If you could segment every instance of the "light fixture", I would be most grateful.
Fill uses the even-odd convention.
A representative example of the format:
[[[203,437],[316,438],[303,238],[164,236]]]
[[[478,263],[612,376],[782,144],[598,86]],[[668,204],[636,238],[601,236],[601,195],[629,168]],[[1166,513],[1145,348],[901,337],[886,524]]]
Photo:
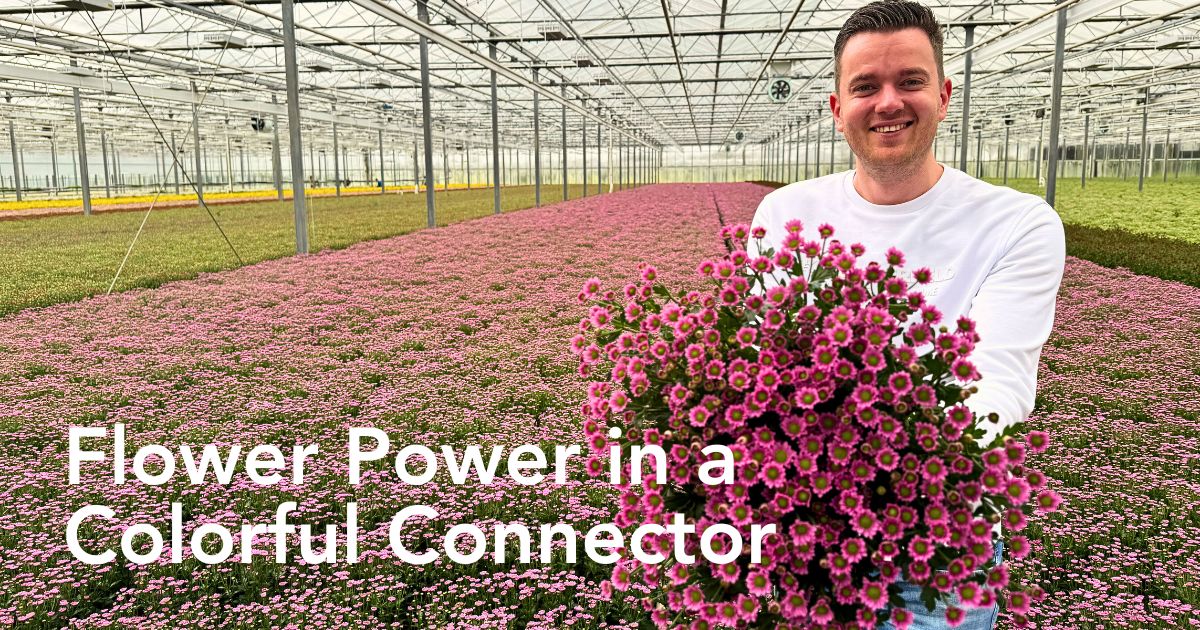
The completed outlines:
[[[235,35],[231,33],[208,33],[203,36],[203,42],[214,44],[220,47],[232,49],[239,49],[248,47],[247,40],[243,37]]]
[[[110,0],[56,0],[56,4],[63,6],[63,7],[78,11],[106,11],[114,9],[114,3]]]

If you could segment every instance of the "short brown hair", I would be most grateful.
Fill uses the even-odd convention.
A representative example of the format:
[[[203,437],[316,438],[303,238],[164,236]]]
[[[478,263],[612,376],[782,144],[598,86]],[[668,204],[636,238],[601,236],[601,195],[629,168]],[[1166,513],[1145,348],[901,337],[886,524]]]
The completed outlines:
[[[848,40],[856,34],[874,32],[894,32],[909,28],[921,29],[928,37],[932,46],[937,66],[939,80],[944,80],[943,55],[943,39],[941,27],[929,8],[917,2],[909,0],[877,0],[854,11],[841,28],[835,41],[834,51],[835,73],[835,92],[840,81],[841,67],[841,55]]]

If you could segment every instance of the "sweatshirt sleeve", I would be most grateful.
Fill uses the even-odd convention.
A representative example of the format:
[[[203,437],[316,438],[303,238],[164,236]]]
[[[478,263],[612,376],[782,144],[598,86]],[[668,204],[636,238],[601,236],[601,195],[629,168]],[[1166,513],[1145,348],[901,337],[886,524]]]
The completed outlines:
[[[985,430],[982,444],[985,448],[1007,427],[1026,420],[1034,406],[1040,352],[1052,329],[1057,296],[1065,264],[1065,237],[1060,219],[1050,206],[1040,203],[1025,214],[1015,227],[999,257],[972,301],[968,316],[974,320],[980,339],[971,357],[979,372],[978,392],[966,401]],[[1000,417],[996,424],[981,417],[995,411]]]

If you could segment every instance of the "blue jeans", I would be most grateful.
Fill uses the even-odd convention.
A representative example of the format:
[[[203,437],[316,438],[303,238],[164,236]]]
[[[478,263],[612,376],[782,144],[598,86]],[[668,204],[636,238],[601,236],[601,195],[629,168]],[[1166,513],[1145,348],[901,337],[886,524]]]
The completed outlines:
[[[913,613],[915,618],[909,630],[940,630],[949,628],[945,620],[946,604],[939,601],[931,613],[920,600],[920,588],[902,580],[896,583],[901,587],[901,594],[907,610]],[[996,621],[999,609],[997,604],[990,608],[966,608],[964,621],[956,630],[992,630]],[[997,540],[994,546],[994,563],[998,565],[1003,562],[1003,541]],[[897,630],[889,620],[879,625],[877,630]],[[950,602],[957,605],[959,600],[956,592],[950,592]],[[977,570],[976,575],[983,575],[983,570]],[[891,612],[889,607],[883,612]]]

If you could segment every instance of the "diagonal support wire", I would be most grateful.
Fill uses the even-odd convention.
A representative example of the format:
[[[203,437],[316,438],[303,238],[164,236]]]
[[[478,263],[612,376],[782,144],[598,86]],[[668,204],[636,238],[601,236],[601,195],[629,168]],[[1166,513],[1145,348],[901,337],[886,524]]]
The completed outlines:
[[[139,105],[143,110],[164,145],[168,144],[166,137],[139,93],[130,80],[128,74],[109,44],[98,24],[89,12],[85,13],[121,74],[123,79],[129,86]],[[181,164],[175,147],[171,145],[170,149],[174,167],[177,167],[187,180],[188,185],[196,192],[198,202],[208,215],[240,266],[246,264],[202,196],[192,177]],[[111,282],[107,292],[111,293],[136,243],[161,192],[155,197],[130,245],[122,262]],[[227,48],[223,44],[218,62]],[[215,77],[214,75],[209,77],[209,85]],[[204,97],[200,97],[203,104]]]

